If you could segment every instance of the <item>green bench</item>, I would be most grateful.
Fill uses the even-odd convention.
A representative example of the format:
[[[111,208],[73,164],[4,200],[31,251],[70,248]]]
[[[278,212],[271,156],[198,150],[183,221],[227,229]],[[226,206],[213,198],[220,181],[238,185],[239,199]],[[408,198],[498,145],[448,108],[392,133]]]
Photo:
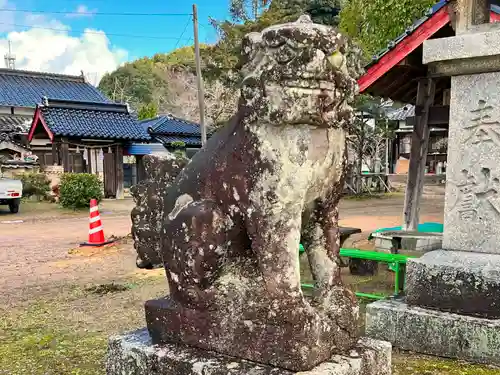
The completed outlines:
[[[370,251],[365,251],[356,249],[340,248],[340,256],[355,259],[361,259],[384,263],[388,264],[395,274],[394,287],[394,297],[401,295],[404,291],[406,268],[407,259],[413,257],[404,255]],[[379,294],[375,294],[356,292],[357,297],[377,300],[387,298],[387,296]],[[302,289],[314,289],[314,285],[305,283],[301,283]],[[302,244],[299,245],[299,254],[306,252]]]

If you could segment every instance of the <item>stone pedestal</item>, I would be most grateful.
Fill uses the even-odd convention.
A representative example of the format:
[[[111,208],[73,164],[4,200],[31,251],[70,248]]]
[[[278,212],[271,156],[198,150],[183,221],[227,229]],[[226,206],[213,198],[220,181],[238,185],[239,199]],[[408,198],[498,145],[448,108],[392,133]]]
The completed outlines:
[[[390,342],[396,347],[405,350],[443,357],[456,358],[486,364],[500,365],[500,320],[479,318],[465,315],[456,314],[423,308],[416,306],[410,306],[402,301],[392,300],[384,300],[368,304],[366,312],[366,335],[371,338]]]
[[[413,259],[407,263],[406,296],[406,302],[411,305],[475,316],[495,319],[500,317],[500,255],[453,251],[437,250],[426,254],[418,259]]]
[[[233,357],[222,355],[212,352],[176,344],[153,345],[147,330],[143,329],[123,335],[112,337],[109,342],[108,354],[106,366],[107,375],[197,375],[201,374],[222,375],[289,375],[293,374],[310,375],[391,375],[391,352],[393,347],[388,343],[366,338],[361,339],[355,348],[350,351],[347,356],[333,356],[331,360],[320,365],[312,370],[298,373],[270,366],[263,365]]]

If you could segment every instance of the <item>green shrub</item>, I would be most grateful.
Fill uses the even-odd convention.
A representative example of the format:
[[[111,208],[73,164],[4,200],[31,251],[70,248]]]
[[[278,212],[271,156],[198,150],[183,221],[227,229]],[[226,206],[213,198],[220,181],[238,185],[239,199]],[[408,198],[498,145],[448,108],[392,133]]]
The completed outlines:
[[[81,173],[66,173],[61,176],[59,188],[60,203],[64,208],[78,209],[88,207],[91,199],[96,199],[99,201],[103,199],[102,185],[97,175]]]
[[[29,198],[35,196],[41,199],[45,199],[48,197],[50,190],[50,181],[44,173],[34,172],[27,172],[19,176],[19,178],[22,182],[23,186],[23,197]]]

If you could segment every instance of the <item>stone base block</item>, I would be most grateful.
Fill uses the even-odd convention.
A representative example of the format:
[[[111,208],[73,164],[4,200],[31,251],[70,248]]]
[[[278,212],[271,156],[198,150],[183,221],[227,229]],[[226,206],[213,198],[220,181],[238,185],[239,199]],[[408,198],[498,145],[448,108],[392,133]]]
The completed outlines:
[[[442,233],[430,233],[411,231],[396,230],[392,231],[389,231],[374,233],[372,238],[375,238],[375,248],[382,251],[390,252],[394,250],[402,250],[422,252],[426,252],[442,248]]]
[[[457,251],[437,250],[425,254],[417,259],[411,259],[407,264],[406,295],[406,301],[409,305],[425,307],[462,314],[488,318],[500,318],[500,259],[500,255],[469,252]]]
[[[388,343],[366,338],[361,339],[348,356],[334,356],[331,360],[320,365],[313,370],[299,373],[256,363],[178,344],[153,345],[147,329],[137,331],[110,338],[106,365],[107,375],[197,375],[201,374],[222,375],[289,375],[293,374],[310,375],[391,375],[391,358],[392,346]]]
[[[293,371],[301,371],[308,370],[330,359],[333,353],[344,353],[354,346],[358,339],[357,334],[342,328],[353,324],[353,320],[348,311],[337,319],[333,320],[321,310],[298,308],[291,312],[282,306],[275,310],[270,300],[251,298],[235,298],[236,294],[232,292],[231,296],[225,299],[225,305],[219,304],[209,309],[195,309],[183,306],[169,296],[161,299],[147,301],[145,307],[147,327],[154,344],[177,343],[244,359],[251,361],[263,363]],[[323,304],[342,306],[341,294]],[[340,321],[343,326],[337,325]]]
[[[443,312],[416,307],[412,307],[403,302],[394,300],[385,300],[372,303],[367,306],[366,317],[366,335],[372,338],[391,342],[395,347],[420,353],[444,357],[455,358],[480,363],[500,365],[500,320],[485,319],[474,317]]]

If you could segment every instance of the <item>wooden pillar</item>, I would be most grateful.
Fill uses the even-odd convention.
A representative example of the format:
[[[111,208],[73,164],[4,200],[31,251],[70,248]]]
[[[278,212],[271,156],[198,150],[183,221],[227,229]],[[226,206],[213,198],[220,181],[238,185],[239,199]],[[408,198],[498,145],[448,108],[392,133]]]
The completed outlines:
[[[86,156],[87,160],[86,165],[86,173],[91,174],[93,173],[93,169],[92,171],[93,165],[91,149],[90,148],[83,151],[87,153]]]
[[[419,81],[416,105],[416,119],[412,135],[410,158],[408,176],[406,188],[404,208],[403,227],[404,230],[416,230],[419,223],[419,207],[423,188],[430,129],[428,125],[429,109],[432,105],[434,101],[435,91],[435,81],[431,78],[424,78]]]
[[[64,170],[64,172],[72,172],[70,162],[69,148],[69,144],[66,139],[62,139],[61,146],[61,155],[62,163]]]
[[[124,176],[123,153],[123,149],[122,145],[117,145],[115,148],[115,162],[116,172],[115,176],[116,180],[116,199],[124,199]]]
[[[55,165],[61,165],[60,155],[59,151],[59,143],[54,141],[52,144],[52,164]]]
[[[146,178],[145,175],[145,170],[143,157],[145,156],[141,155],[136,155],[136,159],[137,175],[137,182],[141,182],[142,181]]]

